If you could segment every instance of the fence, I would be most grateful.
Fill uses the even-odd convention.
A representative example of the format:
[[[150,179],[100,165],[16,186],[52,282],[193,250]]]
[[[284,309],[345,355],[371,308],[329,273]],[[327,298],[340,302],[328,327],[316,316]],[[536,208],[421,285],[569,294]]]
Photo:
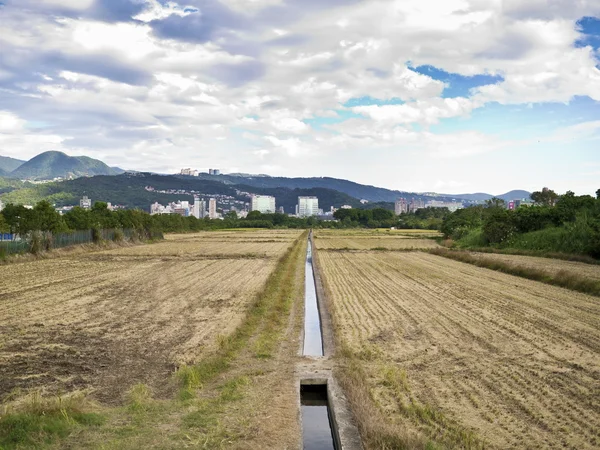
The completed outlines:
[[[42,233],[39,237],[37,244],[42,249],[57,248],[61,248],[94,242],[94,234],[93,230],[80,230],[66,233]],[[0,241],[0,257],[5,256],[30,252],[33,250],[34,239],[31,234],[25,237],[12,236],[14,240],[8,241]],[[142,238],[158,238],[161,237],[149,232],[147,236],[141,236],[139,232],[133,229],[126,229],[122,230],[112,229],[103,229],[98,231],[98,237],[102,240],[112,241],[117,240],[119,235],[124,240],[130,240]]]

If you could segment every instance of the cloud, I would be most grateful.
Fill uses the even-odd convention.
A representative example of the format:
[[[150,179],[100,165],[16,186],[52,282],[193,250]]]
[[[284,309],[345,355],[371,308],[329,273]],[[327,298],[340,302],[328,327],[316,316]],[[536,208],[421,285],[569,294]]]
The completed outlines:
[[[49,145],[106,158],[111,164],[165,171],[184,165],[239,167],[245,172],[271,167],[287,174],[339,170],[341,160],[349,177],[370,177],[370,183],[398,182],[392,164],[427,164],[435,180],[460,179],[443,175],[446,166],[436,160],[459,161],[512,152],[510,145],[523,145],[515,136],[496,136],[487,113],[491,106],[566,103],[577,117],[575,95],[600,101],[600,76],[598,53],[590,18],[600,15],[600,3],[583,0],[499,0],[331,0],[240,0],[5,0],[0,36],[0,105],[20,125],[1,152],[47,150]],[[585,144],[596,128],[589,124],[548,135]],[[304,157],[308,164],[297,164]]]

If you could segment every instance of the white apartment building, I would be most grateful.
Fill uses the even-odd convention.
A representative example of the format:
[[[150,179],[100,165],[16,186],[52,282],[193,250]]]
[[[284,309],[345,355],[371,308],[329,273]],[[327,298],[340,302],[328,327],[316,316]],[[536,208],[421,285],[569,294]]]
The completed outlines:
[[[262,213],[276,213],[276,206],[275,197],[271,196],[259,195],[252,195],[251,200],[250,211],[258,211]]]
[[[210,198],[209,203],[209,218],[212,219],[216,219],[217,217],[217,203],[215,198]]]
[[[319,212],[319,206],[317,197],[306,197],[300,196],[299,198],[298,196],[297,213],[298,217],[302,217],[317,216]]]
[[[428,202],[427,202],[426,206],[429,207],[441,208],[444,207],[449,208],[450,212],[454,212],[459,209],[461,209],[465,206],[460,202],[447,202],[432,200]]]
[[[91,209],[92,205],[92,200],[87,197],[88,196],[84,196],[81,200],[80,198],[80,207],[84,209]]]
[[[396,200],[395,205],[395,214],[398,215],[409,212],[408,211],[408,204],[406,199],[404,198],[400,198]]]
[[[206,215],[206,203],[204,199],[194,198],[194,202],[192,206],[192,216],[196,217],[197,219],[204,218]]]

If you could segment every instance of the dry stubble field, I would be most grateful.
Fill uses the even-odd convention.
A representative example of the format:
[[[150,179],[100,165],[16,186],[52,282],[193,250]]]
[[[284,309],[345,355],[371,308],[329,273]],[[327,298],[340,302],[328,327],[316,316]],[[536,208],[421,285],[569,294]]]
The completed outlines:
[[[338,337],[359,359],[367,375],[367,384],[379,407],[397,428],[417,429],[436,440],[444,441],[450,429],[460,431],[451,439],[457,447],[463,444],[496,448],[597,448],[600,444],[600,306],[597,298],[423,253],[320,251],[318,255],[319,266],[332,304]]]
[[[432,238],[439,237],[439,233],[426,230],[387,230],[383,231],[375,230],[347,230],[341,231],[321,230],[316,236],[314,241],[317,250],[381,250],[385,249],[390,250],[410,250],[421,249],[438,248],[441,246]]]
[[[0,401],[17,390],[42,389],[45,394],[62,393],[78,390],[90,390],[92,397],[107,404],[119,404],[130,387],[137,383],[146,383],[158,398],[170,396],[175,388],[172,374],[178,364],[194,362],[216,345],[217,337],[231,332],[238,326],[251,301],[262,288],[280,256],[291,246],[300,233],[296,231],[262,232],[226,232],[171,236],[165,242],[3,266],[0,281]]]

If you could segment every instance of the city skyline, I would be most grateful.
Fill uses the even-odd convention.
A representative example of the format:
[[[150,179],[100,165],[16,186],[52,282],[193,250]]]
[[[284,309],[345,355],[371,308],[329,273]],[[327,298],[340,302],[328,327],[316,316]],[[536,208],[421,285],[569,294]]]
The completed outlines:
[[[176,174],[183,167],[295,177],[329,176],[402,191],[458,193],[483,192],[497,194],[516,189],[532,191],[548,186],[560,193],[595,194],[600,176],[600,156],[597,149],[600,133],[600,2],[577,0],[536,1],[444,0],[295,2],[283,0],[102,1],[98,0],[4,0],[0,2],[2,60],[0,64],[0,154],[25,160],[48,149],[92,157],[126,169]]]

